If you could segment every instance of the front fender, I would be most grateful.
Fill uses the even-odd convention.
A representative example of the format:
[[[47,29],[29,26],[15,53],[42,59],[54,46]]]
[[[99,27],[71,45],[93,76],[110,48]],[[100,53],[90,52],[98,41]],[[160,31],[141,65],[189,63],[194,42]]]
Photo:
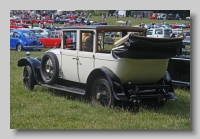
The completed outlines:
[[[37,84],[41,84],[42,79],[41,81],[40,66],[41,62],[40,60],[42,59],[38,58],[26,57],[22,58],[18,61],[18,66],[20,67],[28,65],[30,65],[31,68],[33,73],[34,78]]]
[[[118,94],[123,95],[125,96],[123,88],[121,85],[120,80],[111,70],[105,67],[100,67],[102,68],[97,68],[92,71],[88,77],[86,84],[86,96],[89,98],[91,95],[91,89],[93,84],[95,80],[96,79],[100,77],[102,77],[106,78],[109,83],[111,87],[111,90],[115,99],[116,100],[120,100],[120,97],[119,99]]]

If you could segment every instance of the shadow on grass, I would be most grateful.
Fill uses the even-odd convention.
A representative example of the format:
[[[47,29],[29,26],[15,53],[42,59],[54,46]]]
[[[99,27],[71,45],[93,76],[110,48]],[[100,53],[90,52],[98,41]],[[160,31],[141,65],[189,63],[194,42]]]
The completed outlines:
[[[135,106],[130,102],[117,102],[114,108],[115,109],[119,111],[125,111],[133,113],[137,113],[136,114],[141,111],[150,111],[163,114],[174,116],[189,117],[190,111],[190,101],[186,99],[181,97],[180,99],[174,100],[168,100],[165,105],[151,104],[145,105]],[[86,98],[87,97],[81,95],[63,91],[58,90],[49,88],[42,88],[43,91],[47,92],[51,95],[55,96],[56,97],[63,97],[67,99],[67,100],[76,101],[83,103],[89,103],[92,105],[94,105],[90,103],[90,100]]]

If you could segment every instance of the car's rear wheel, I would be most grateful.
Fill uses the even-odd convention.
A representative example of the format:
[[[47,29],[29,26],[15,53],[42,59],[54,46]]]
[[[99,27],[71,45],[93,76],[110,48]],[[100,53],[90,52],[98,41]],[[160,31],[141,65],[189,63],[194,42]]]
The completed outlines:
[[[48,52],[46,53],[45,53],[43,57],[42,57],[40,70],[42,79],[43,79],[44,83],[48,84],[52,84],[56,82],[58,77],[59,71],[59,65],[57,57],[54,53]]]
[[[30,66],[28,65],[27,64],[24,68],[23,75],[23,84],[25,89],[32,90],[34,89],[34,79],[32,70]]]
[[[19,42],[17,45],[17,50],[18,52],[22,51],[22,46]]]
[[[108,82],[105,78],[99,77],[101,78],[96,79],[93,84],[91,92],[91,101],[94,105],[95,104],[107,107],[113,107],[114,105],[114,100],[111,90],[111,88]]]

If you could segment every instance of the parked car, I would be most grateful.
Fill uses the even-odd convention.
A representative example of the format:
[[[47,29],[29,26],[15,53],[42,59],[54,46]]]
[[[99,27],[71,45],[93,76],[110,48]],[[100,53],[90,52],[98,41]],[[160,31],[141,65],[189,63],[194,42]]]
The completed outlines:
[[[35,85],[39,85],[85,96],[90,102],[104,106],[109,107],[115,106],[116,103],[121,102],[130,102],[134,106],[146,104],[158,104],[163,105],[170,99],[176,99],[177,97],[173,89],[171,78],[167,71],[168,60],[176,55],[176,49],[184,47],[182,44],[182,39],[160,38],[150,38],[146,37],[146,29],[137,27],[117,26],[110,26],[100,25],[96,26],[90,25],[92,26],[75,26],[67,27],[62,29],[62,39],[63,41],[60,48],[51,49],[45,52],[42,58],[26,57],[19,59],[18,64],[19,67],[24,67],[23,76],[23,84],[26,89],[33,90]],[[106,32],[122,32],[122,38],[111,45],[104,43],[104,37]],[[66,33],[75,35],[77,39],[74,40],[75,47],[71,48],[66,48],[65,46],[67,42],[64,34],[68,34]],[[136,36],[131,32],[137,32],[142,34],[144,36]],[[103,39],[99,40],[100,36]]]
[[[171,26],[174,30],[175,29],[180,27],[176,24],[171,24]]]
[[[41,34],[45,36],[49,36],[47,35],[49,34],[47,29],[43,29],[39,27],[33,27],[33,29],[35,29]]]
[[[14,49],[18,51],[27,50],[41,50],[42,48],[41,43],[37,38],[34,33],[35,32],[30,31],[30,30],[14,29],[12,30],[10,30],[10,49]]]
[[[60,16],[59,18],[55,18],[54,21],[54,23],[63,24],[65,23],[65,19],[61,18]]]
[[[61,42],[62,32],[60,31],[51,31],[48,36],[49,37],[43,38],[38,38],[38,40],[40,40],[43,47],[48,48],[52,48],[57,47],[55,48],[60,48],[61,44]],[[68,44],[71,42],[72,44],[73,42],[73,35],[71,34],[66,34],[67,36],[66,40]],[[65,47],[69,47],[68,48],[72,46],[72,45],[68,45]]]
[[[179,28],[187,28],[187,24],[182,23],[178,23],[175,25]]]
[[[183,39],[183,44],[186,45],[190,45],[190,36],[188,36]]]
[[[166,14],[159,14],[161,15],[157,16],[157,19],[160,20],[166,20],[167,16]]]
[[[14,28],[15,29],[20,28],[24,28],[24,26],[20,23],[15,23],[11,21],[10,22],[10,28]]]
[[[171,33],[172,35],[172,29],[164,28],[150,28],[152,29],[148,29],[147,32],[147,37],[162,38],[169,38],[170,36]]]
[[[49,18],[45,18],[41,19],[42,22],[45,23],[43,22],[50,23],[54,23],[54,20],[52,20]]]
[[[10,21],[16,23],[20,23],[21,22],[21,18],[19,17],[14,17],[10,18]]]
[[[31,23],[31,19],[27,18],[22,18],[23,23]]]
[[[42,21],[38,19],[31,19],[31,22],[34,23],[40,23]]]
[[[190,17],[186,17],[186,20],[190,20]]]

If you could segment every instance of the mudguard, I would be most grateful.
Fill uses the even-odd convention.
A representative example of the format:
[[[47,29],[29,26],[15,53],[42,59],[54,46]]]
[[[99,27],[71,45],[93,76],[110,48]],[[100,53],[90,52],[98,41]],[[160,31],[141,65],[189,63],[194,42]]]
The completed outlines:
[[[96,79],[100,77],[105,77],[109,83],[111,87],[111,90],[116,101],[117,100],[122,100],[117,96],[121,95],[119,96],[125,96],[123,88],[121,85],[120,80],[109,68],[105,67],[100,67],[102,68],[97,68],[92,71],[88,77],[86,84],[86,96],[89,97],[91,92],[92,85],[95,80]]]
[[[40,72],[40,65],[41,61],[40,60],[42,59],[35,57],[37,58],[28,57],[25,57],[21,58],[18,62],[18,66],[20,67],[28,65],[30,65],[33,72],[33,75],[36,83],[40,85],[42,82]]]

